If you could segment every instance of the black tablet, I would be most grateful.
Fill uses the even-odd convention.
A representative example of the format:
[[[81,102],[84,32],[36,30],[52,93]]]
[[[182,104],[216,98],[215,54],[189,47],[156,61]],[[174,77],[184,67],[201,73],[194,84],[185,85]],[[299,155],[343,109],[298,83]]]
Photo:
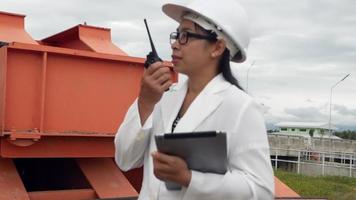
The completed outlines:
[[[187,163],[189,169],[210,173],[225,174],[227,169],[227,150],[226,133],[213,131],[209,131],[205,132],[177,133],[167,133],[163,135],[156,135],[155,139],[158,151],[166,154],[178,156],[184,159]],[[173,185],[171,184],[166,185],[168,189],[179,189],[178,186],[173,187]]]

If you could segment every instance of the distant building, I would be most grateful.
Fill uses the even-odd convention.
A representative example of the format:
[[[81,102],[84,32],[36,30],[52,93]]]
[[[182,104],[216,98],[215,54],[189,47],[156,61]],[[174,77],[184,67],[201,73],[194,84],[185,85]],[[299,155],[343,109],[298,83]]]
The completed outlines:
[[[281,134],[299,136],[308,137],[314,137],[316,138],[321,137],[340,138],[332,135],[330,137],[330,132],[332,132],[337,128],[333,126],[330,127],[331,131],[329,131],[329,124],[326,122],[281,122],[274,125],[279,128],[279,132],[275,132],[272,134]]]

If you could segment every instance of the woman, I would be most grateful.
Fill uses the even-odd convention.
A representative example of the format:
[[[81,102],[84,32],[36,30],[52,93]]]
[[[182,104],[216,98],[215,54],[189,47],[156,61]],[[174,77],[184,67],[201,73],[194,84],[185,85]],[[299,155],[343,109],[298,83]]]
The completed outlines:
[[[231,72],[229,62],[243,62],[246,58],[246,51],[248,40],[246,17],[242,8],[233,0],[220,1],[216,0],[196,0],[187,6],[168,4],[163,6],[163,12],[180,23],[176,31],[170,35],[172,52],[172,61],[175,71],[187,75],[188,79],[184,82],[172,85],[169,69],[160,62],[153,63],[144,73],[139,96],[128,111],[115,139],[116,153],[116,162],[123,171],[144,166],[144,174],[142,188],[138,200],[175,199],[191,200],[196,199],[202,200],[263,199],[273,199],[274,186],[273,179],[273,173],[270,162],[268,142],[263,118],[258,110],[258,106],[248,95],[244,93]],[[188,169],[186,162],[181,158],[157,152],[154,136],[170,132],[177,135],[181,132],[208,131],[213,130],[227,132],[228,171],[224,174],[204,173]],[[174,182],[182,186],[182,190],[168,190],[165,186],[164,181]]]

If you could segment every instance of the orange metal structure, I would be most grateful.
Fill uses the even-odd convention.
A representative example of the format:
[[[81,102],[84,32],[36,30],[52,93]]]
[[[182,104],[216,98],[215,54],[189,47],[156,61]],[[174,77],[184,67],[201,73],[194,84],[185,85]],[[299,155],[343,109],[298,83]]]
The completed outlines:
[[[16,14],[12,13],[2,12],[0,10],[0,27],[1,25],[0,37],[1,41],[6,42],[13,42],[13,41],[26,43],[31,44],[36,44],[38,43],[34,40],[32,38],[24,29],[24,15]]]
[[[281,181],[277,178],[275,177],[274,181],[275,183],[275,197],[278,198],[282,199],[287,197],[290,198],[301,198],[299,194],[298,194]]]
[[[130,172],[125,175],[120,171],[113,161],[114,153],[113,139],[116,131],[130,105],[138,95],[140,81],[143,71],[144,58],[131,57],[111,42],[110,29],[83,25],[79,25],[40,41],[34,41],[24,28],[24,15],[0,12],[0,39],[2,47],[0,49],[0,173],[0,200],[7,199],[85,199],[129,197],[137,197],[142,177],[140,170]]]

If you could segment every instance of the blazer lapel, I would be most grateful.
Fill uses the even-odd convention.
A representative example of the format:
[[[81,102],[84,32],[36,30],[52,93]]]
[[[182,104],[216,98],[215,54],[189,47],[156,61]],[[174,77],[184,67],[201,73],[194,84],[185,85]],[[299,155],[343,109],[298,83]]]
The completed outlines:
[[[222,103],[223,97],[217,93],[223,90],[226,90],[231,84],[225,81],[221,74],[212,79],[208,84],[192,103],[184,115],[179,122],[174,132],[192,132]]]
[[[204,120],[205,119],[219,106],[222,101],[222,97],[216,96],[217,95],[212,95],[200,94],[192,103],[186,112],[177,125],[174,132],[191,132],[195,130]]]
[[[186,94],[187,88],[187,81],[183,82],[178,84],[170,88],[170,90],[166,92],[162,98],[161,109],[162,118],[164,129],[164,133],[172,132],[171,131],[172,124],[178,113],[180,109]]]

